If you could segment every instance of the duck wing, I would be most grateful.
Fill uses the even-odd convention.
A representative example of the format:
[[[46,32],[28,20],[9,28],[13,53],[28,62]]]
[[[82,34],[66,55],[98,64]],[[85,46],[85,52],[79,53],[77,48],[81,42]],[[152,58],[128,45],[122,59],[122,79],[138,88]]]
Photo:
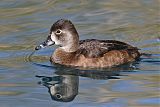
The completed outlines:
[[[138,48],[132,46],[126,43],[114,40],[103,40],[89,39],[85,39],[87,40],[83,40],[79,41],[80,46],[78,51],[76,51],[80,53],[78,54],[82,54],[86,57],[93,58],[101,57],[106,53],[112,50],[125,50],[129,51],[138,50]]]

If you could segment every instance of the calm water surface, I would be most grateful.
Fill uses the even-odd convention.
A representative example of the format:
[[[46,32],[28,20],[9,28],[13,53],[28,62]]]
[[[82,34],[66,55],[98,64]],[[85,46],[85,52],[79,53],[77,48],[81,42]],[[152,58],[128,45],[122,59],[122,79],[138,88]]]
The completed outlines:
[[[102,1],[94,0],[76,0],[60,0],[62,1],[54,0],[1,0],[0,3],[0,107],[77,107],[160,107],[159,90],[160,54],[160,27],[159,20],[160,2],[157,0],[100,0]],[[108,69],[90,70],[67,68],[63,66],[50,65],[49,58],[56,46],[55,46],[35,52],[31,58],[32,62],[29,60],[28,56],[34,51],[34,47],[45,40],[48,34],[51,25],[60,18],[64,18],[72,20],[76,27],[80,35],[80,39],[94,38],[103,39],[114,39],[124,41],[140,48],[140,52],[152,54],[147,56],[142,56],[140,61],[130,64]]]

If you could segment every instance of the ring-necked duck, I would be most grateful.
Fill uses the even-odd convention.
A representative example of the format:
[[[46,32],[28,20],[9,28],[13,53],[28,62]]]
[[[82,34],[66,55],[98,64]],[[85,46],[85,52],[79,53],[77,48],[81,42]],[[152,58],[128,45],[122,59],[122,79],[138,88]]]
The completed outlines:
[[[79,37],[78,33],[76,29],[70,20],[60,19],[52,25],[51,30],[50,28],[50,33],[46,41],[35,48],[37,50],[38,50],[45,47],[50,46],[55,44],[60,46],[60,47],[56,49],[51,57],[51,62],[60,64],[65,65],[73,66],[86,67],[94,67],[98,68],[105,67],[110,67],[130,62],[134,61],[140,57],[140,54],[137,47],[134,47],[126,43],[114,40],[98,40],[94,39],[80,40],[79,42]]]

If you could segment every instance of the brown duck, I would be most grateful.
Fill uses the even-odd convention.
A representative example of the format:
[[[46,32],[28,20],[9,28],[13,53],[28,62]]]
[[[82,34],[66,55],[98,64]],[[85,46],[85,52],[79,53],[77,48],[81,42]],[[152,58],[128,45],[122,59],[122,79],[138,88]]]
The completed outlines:
[[[51,62],[58,64],[66,65],[69,66],[88,67],[102,68],[106,67],[110,67],[135,61],[136,60],[140,57],[140,54],[137,47],[134,47],[126,43],[114,40],[98,40],[94,39],[80,40],[79,42],[79,36],[77,31],[71,21],[63,19],[60,19],[52,25],[51,30],[50,28],[50,33],[46,41],[35,48],[37,50],[38,50],[45,47],[50,46],[55,44],[61,46],[55,50],[51,57]]]

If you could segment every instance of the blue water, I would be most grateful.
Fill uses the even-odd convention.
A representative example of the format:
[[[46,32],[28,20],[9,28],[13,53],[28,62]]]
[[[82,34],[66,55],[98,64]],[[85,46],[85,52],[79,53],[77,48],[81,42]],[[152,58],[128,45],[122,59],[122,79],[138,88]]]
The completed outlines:
[[[0,68],[0,107],[80,107],[156,107],[160,106],[159,92],[160,54],[160,36],[159,31],[160,27],[159,22],[159,4],[158,0],[129,0],[120,1],[116,0],[99,1],[95,0],[82,1],[76,1],[72,0],[68,1],[63,0],[59,1],[51,0],[41,0],[37,1],[25,0],[16,0],[12,1],[8,0],[1,0],[0,3]],[[50,56],[57,46],[50,47],[36,52],[29,58],[33,51],[36,45],[44,41],[48,34],[51,25],[60,18],[71,19],[77,29],[81,39],[89,39],[93,38],[98,39],[113,39],[123,41],[133,45],[141,49],[140,52],[149,54],[145,56],[142,56],[140,60],[133,63],[112,68],[104,69],[91,69],[73,68],[57,65],[52,65],[49,61]]]

